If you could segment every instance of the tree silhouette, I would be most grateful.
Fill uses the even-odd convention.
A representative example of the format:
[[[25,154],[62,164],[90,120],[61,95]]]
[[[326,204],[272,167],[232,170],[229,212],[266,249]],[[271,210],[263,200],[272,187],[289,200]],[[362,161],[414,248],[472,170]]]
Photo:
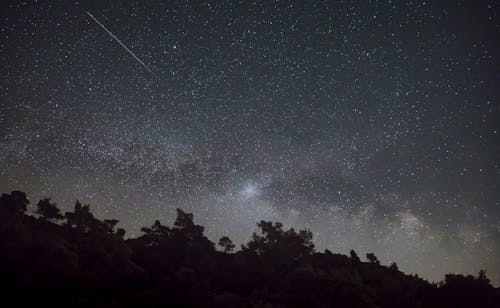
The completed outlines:
[[[23,214],[26,212],[29,202],[27,198],[25,193],[20,191],[12,191],[11,194],[5,194],[5,193],[0,196],[0,215],[2,214],[10,216],[18,216]]]
[[[50,202],[50,198],[45,198],[41,200],[40,200],[37,205],[37,209],[36,213],[40,215],[42,218],[55,221],[62,220],[64,217],[60,212],[59,208],[57,208],[56,203],[52,203]]]
[[[398,266],[396,262],[392,262],[389,266],[389,269],[393,271],[397,271],[399,270]]]
[[[89,206],[76,201],[74,211],[65,213],[66,221],[62,224],[55,223],[62,217],[57,208],[48,198],[38,201],[36,213],[41,219],[26,214],[27,199],[24,193],[14,191],[0,196],[0,280],[4,302],[14,301],[20,307],[53,304],[55,297],[60,306],[126,307],[131,306],[165,307],[409,307],[499,307],[500,291],[492,286],[483,269],[475,277],[471,275],[447,274],[440,284],[431,284],[415,275],[408,275],[398,270],[395,262],[383,268],[373,253],[367,253],[368,262],[361,262],[353,249],[350,253],[350,257],[334,253],[326,249],[324,253],[314,252],[311,232],[307,230],[284,230],[282,223],[262,221],[258,223],[259,230],[241,250],[231,253],[235,246],[226,235],[218,241],[225,253],[216,252],[213,243],[203,235],[203,227],[195,224],[192,215],[178,208],[174,226],[164,226],[157,219],[151,227],[142,228],[142,234],[136,238],[124,239],[125,230],[117,228],[118,220],[112,219],[100,220],[91,213]],[[21,292],[30,296],[18,297]]]
[[[219,240],[218,245],[222,247],[224,252],[227,253],[229,253],[233,251],[235,247],[235,246],[228,236],[224,236]]]
[[[94,227],[95,223],[95,219],[93,215],[90,211],[89,205],[82,205],[78,200],[75,202],[74,211],[72,212],[66,212],[65,215],[67,222],[66,224],[71,227],[85,232],[89,232]]]
[[[359,263],[360,261],[360,259],[354,250],[351,250],[350,252],[350,256],[351,260],[355,263]]]
[[[162,225],[160,221],[156,220],[150,229],[149,227],[144,227],[140,229],[144,234],[140,238],[146,245],[151,247],[155,246],[159,246],[163,241],[168,240],[171,236],[171,231],[169,227]]]
[[[366,256],[369,262],[375,264],[379,265],[380,263],[378,259],[375,255],[374,253],[367,253]]]
[[[256,254],[267,258],[269,262],[276,265],[280,264],[284,265],[311,254],[314,250],[314,245],[312,241],[312,233],[308,230],[301,230],[297,232],[292,228],[286,231],[282,229],[283,225],[281,223],[277,222],[273,224],[272,222],[260,221],[257,225],[261,230],[261,234],[253,233],[251,241],[245,245],[241,245],[243,250],[252,252]]]
[[[182,231],[184,235],[191,239],[199,238],[203,236],[204,227],[194,224],[193,219],[193,214],[187,213],[181,209],[177,208],[177,217],[174,223],[174,228]]]
[[[65,213],[66,222],[66,226],[77,230],[86,233],[92,232],[97,233],[113,235],[115,234],[121,237],[123,237],[125,233],[125,230],[119,229],[115,232],[115,228],[119,221],[115,219],[106,219],[102,221],[94,217],[90,210],[90,205],[83,205],[77,200],[74,207],[74,211]]]
[[[193,214],[184,212],[182,209],[177,208],[177,217],[174,223],[174,227],[171,231],[174,238],[177,243],[178,247],[183,247],[187,248],[191,251],[196,251],[196,254],[200,253],[204,250],[208,251],[212,251],[214,244],[210,241],[203,235],[204,227],[199,225],[196,225],[193,220]]]
[[[483,269],[481,269],[478,274],[478,280],[482,281],[488,284],[490,283],[490,281],[487,277],[486,275],[486,271]]]
[[[122,238],[125,236],[126,232],[126,230],[122,228],[118,228],[116,231],[116,235]]]

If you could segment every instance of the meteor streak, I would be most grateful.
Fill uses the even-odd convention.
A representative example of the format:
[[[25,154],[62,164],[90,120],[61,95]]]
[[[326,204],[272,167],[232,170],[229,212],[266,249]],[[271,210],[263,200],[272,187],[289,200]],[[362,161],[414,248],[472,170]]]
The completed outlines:
[[[88,11],[86,13],[112,37],[115,40],[131,55],[147,70],[153,75],[156,77],[156,75],[150,68],[146,66],[146,64],[142,61],[128,48],[110,31],[101,23]]]

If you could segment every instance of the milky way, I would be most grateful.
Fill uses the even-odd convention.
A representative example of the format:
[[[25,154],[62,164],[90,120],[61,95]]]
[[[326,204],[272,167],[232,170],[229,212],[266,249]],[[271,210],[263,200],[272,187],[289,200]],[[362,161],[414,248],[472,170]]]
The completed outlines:
[[[498,134],[500,123],[498,63],[499,45],[498,5],[491,1],[239,1],[217,1],[105,2],[30,2],[2,5],[0,53],[0,191],[24,190],[33,202],[48,195],[64,210],[70,210],[76,198],[89,205],[98,218],[118,218],[130,237],[140,234],[140,227],[151,225],[156,218],[171,225],[177,206],[191,212],[213,241],[226,234],[237,243],[247,242],[259,219],[281,221],[286,227],[309,228],[314,233],[316,249],[347,253],[352,248],[361,255],[373,251],[385,265],[395,260],[401,269],[437,282],[448,272],[476,273],[483,267],[496,285],[500,284],[500,144]],[[158,76],[153,76],[86,15],[90,11]]]

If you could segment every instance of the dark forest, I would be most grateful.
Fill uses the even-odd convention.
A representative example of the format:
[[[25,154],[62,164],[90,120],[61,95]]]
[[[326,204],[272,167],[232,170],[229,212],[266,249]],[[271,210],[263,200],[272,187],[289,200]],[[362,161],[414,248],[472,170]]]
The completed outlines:
[[[136,238],[125,238],[125,229],[117,228],[118,220],[100,220],[93,215],[89,206],[76,201],[73,212],[61,213],[56,204],[47,198],[38,202],[34,213],[27,214],[28,199],[25,193],[17,191],[0,196],[0,271],[4,301],[12,301],[16,306],[113,307],[500,307],[500,290],[492,286],[483,270],[476,276],[448,273],[440,283],[431,283],[417,276],[401,272],[395,262],[387,266],[380,263],[374,254],[366,254],[366,262],[353,251],[347,256],[328,251],[320,252],[315,251],[311,232],[307,230],[285,230],[281,223],[261,221],[257,224],[260,231],[253,234],[250,241],[237,250],[229,237],[223,236],[216,245],[204,235],[204,227],[194,223],[193,215],[178,209],[174,226],[168,227],[156,220],[152,226],[142,228],[142,235]]]

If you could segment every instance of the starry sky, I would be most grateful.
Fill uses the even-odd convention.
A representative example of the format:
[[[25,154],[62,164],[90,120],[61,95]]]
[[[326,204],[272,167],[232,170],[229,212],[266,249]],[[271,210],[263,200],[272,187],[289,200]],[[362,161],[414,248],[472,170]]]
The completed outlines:
[[[360,256],[373,251],[384,265],[396,260],[401,270],[438,282],[446,272],[475,274],[483,267],[496,286],[500,284],[500,125],[499,90],[499,5],[493,1],[222,1],[181,1],[26,1],[2,2],[0,29],[0,191],[25,190],[34,204],[41,197],[49,196],[64,210],[70,210],[76,199],[89,204],[98,218],[118,218],[130,237],[140,234],[140,227],[150,225],[157,219],[170,226],[177,206],[191,212],[213,242],[225,234],[238,244],[247,241],[260,219],[284,222],[285,227],[310,228],[317,248],[346,254],[353,248]],[[98,24],[91,15],[110,31],[120,43]]]

